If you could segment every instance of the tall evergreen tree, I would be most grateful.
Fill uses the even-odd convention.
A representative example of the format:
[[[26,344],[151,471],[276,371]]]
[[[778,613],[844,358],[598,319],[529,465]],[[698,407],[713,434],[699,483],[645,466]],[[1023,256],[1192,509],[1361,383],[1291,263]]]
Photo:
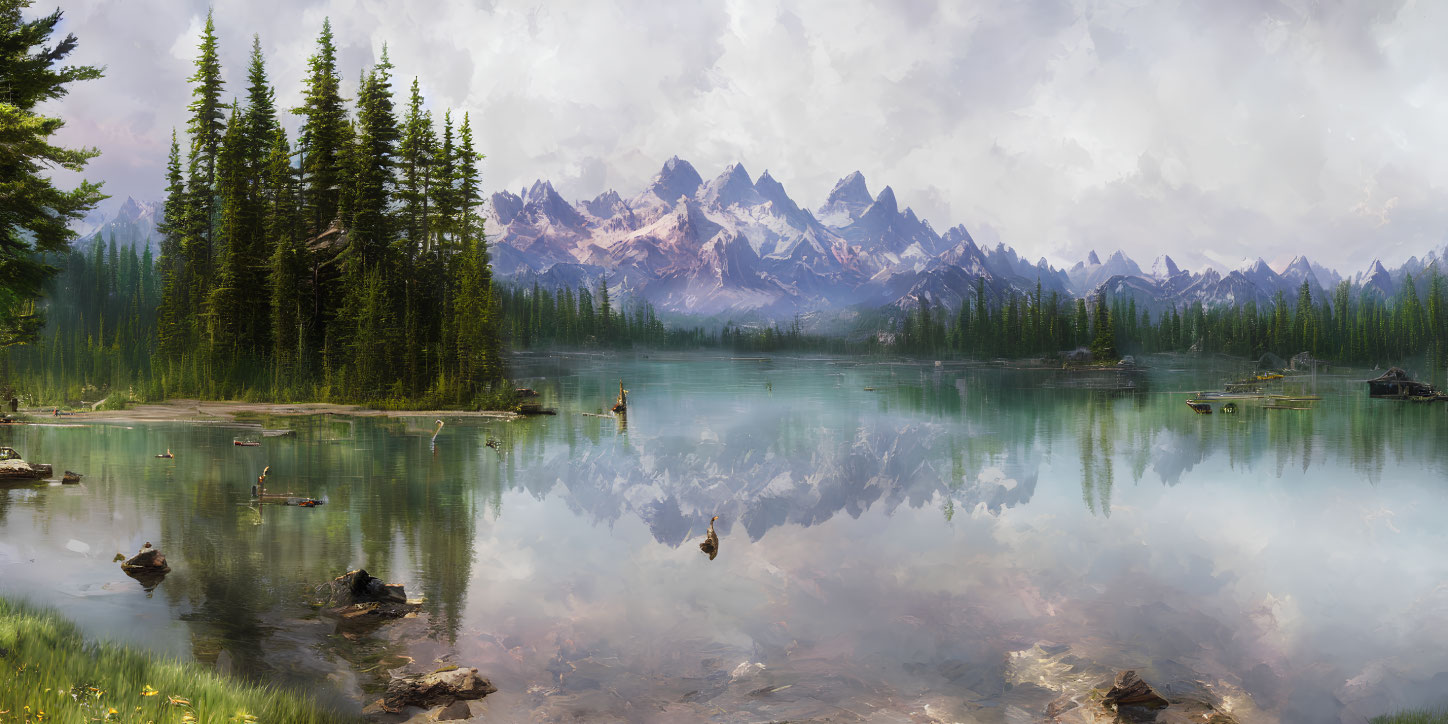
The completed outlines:
[[[74,35],[68,35],[53,45],[47,45],[63,14],[58,10],[41,18],[26,20],[21,13],[32,4],[26,0],[8,0],[0,4],[0,79],[4,79],[4,99],[0,106],[0,188],[4,189],[0,212],[0,347],[35,341],[42,320],[33,307],[43,282],[57,270],[36,258],[34,252],[57,252],[65,249],[74,235],[67,224],[80,218],[103,198],[99,185],[83,181],[72,191],[59,190],[49,177],[48,168],[57,167],[79,172],[98,152],[93,149],[69,149],[51,144],[51,139],[65,124],[59,117],[42,115],[39,108],[43,103],[65,97],[72,82],[101,78],[101,70],[93,66],[59,66],[78,44]]]
[[[189,191],[191,201],[192,233],[199,235],[193,242],[200,254],[196,263],[203,280],[209,279],[214,251],[216,204],[215,186],[217,157],[225,127],[225,116],[221,95],[224,87],[212,14],[209,10],[199,46],[195,72],[188,80],[193,83],[188,130],[191,140]]]
[[[187,195],[182,175],[178,143],[174,129],[167,165],[167,184],[166,196],[157,230],[161,236],[160,251],[161,302],[157,313],[159,350],[163,357],[175,360],[184,348],[188,333],[190,310],[187,304],[190,286],[187,274],[189,266],[183,253],[182,238],[186,230],[185,222]]]
[[[303,116],[300,140],[305,188],[305,206],[309,232],[317,233],[326,228],[337,215],[342,156],[347,138],[345,100],[340,93],[340,79],[336,65],[336,50],[330,20],[326,19],[317,41],[317,50],[307,63],[309,71],[302,106],[292,111]]]

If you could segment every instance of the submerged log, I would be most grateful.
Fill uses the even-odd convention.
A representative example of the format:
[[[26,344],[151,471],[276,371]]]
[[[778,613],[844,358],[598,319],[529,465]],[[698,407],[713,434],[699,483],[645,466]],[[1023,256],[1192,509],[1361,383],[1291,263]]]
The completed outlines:
[[[497,690],[487,678],[479,676],[477,668],[455,668],[428,674],[395,679],[388,684],[381,702],[382,709],[395,713],[408,706],[429,707],[440,705],[450,705],[454,702],[481,699]]]

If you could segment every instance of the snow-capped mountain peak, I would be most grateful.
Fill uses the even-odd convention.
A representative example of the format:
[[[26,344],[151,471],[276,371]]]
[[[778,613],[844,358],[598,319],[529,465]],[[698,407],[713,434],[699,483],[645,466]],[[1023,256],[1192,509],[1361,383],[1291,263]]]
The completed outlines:
[[[823,204],[817,211],[816,216],[823,223],[833,226],[845,226],[859,218],[874,201],[868,190],[864,177],[858,170],[838,181]]]
[[[1172,278],[1181,273],[1180,269],[1169,255],[1164,254],[1157,257],[1153,262],[1151,266],[1150,273],[1150,277],[1160,280],[1164,280]]]
[[[703,183],[702,178],[690,163],[675,156],[666,162],[650,184],[646,192],[665,202],[671,203],[682,197],[692,197]]]
[[[742,164],[736,163],[726,168],[721,174],[706,185],[700,194],[701,199],[706,205],[719,208],[724,208],[734,204],[747,205],[760,203],[762,200],[748,174]]]

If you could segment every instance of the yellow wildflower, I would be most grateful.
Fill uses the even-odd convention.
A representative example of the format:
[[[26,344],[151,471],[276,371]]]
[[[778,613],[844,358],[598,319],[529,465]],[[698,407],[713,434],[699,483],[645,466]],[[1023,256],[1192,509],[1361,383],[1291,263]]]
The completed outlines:
[[[153,696],[157,695],[159,692],[148,684],[143,686],[143,688],[141,691],[141,695],[146,697]]]

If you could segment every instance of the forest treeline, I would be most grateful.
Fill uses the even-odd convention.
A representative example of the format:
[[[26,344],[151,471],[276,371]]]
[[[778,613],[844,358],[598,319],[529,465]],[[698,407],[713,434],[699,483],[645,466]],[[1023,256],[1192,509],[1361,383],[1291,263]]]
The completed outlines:
[[[1129,297],[1078,299],[1040,291],[995,296],[982,284],[954,311],[924,301],[899,316],[867,322],[853,335],[806,334],[800,319],[776,324],[665,324],[649,302],[633,298],[615,304],[603,279],[560,290],[498,283],[491,292],[500,344],[509,348],[680,349],[720,349],[735,352],[797,352],[843,354],[896,354],[928,358],[1054,357],[1085,347],[1099,361],[1112,361],[1121,355],[1195,351],[1254,358],[1269,352],[1285,358],[1306,350],[1316,358],[1346,364],[1387,364],[1423,358],[1434,373],[1441,373],[1448,356],[1448,286],[1434,267],[1418,278],[1406,280],[1392,298],[1342,282],[1328,299],[1302,288],[1291,302],[1279,294],[1273,303],[1212,306],[1198,303],[1152,315]],[[62,270],[48,288],[47,326],[39,344],[11,348],[5,361],[38,399],[95,399],[109,389],[128,390],[146,400],[176,393],[162,388],[159,366],[168,364],[157,355],[157,312],[162,296],[162,278],[148,251],[121,247],[96,239],[50,261]],[[403,400],[397,404],[444,404],[447,400]],[[264,390],[251,390],[254,399],[276,399]]]
[[[140,397],[195,396],[467,405],[497,404],[507,399],[498,312],[482,225],[479,162],[469,115],[435,117],[424,106],[417,79],[399,102],[386,49],[359,80],[355,99],[343,98],[332,27],[325,21],[308,64],[297,138],[289,139],[281,121],[258,37],[254,38],[243,94],[228,102],[213,21],[209,15],[198,46],[185,138],[172,134],[158,259],[140,259],[141,272],[130,274],[132,254],[72,252],[51,288],[51,324],[40,345],[11,352],[12,374],[33,385],[46,378],[49,389],[94,385],[128,386]]]
[[[1256,358],[1268,352],[1286,358],[1305,351],[1317,358],[1345,364],[1386,364],[1423,356],[1434,371],[1443,369],[1448,342],[1448,287],[1435,264],[1416,279],[1408,275],[1390,299],[1375,290],[1342,281],[1326,299],[1304,281],[1293,301],[1279,291],[1270,304],[1206,305],[1199,301],[1153,315],[1129,296],[1095,297],[1090,300],[1063,298],[1055,292],[1043,294],[1039,283],[1032,294],[1010,294],[994,300],[982,281],[955,311],[921,300],[901,320],[890,346],[902,353],[920,356],[1018,357],[1058,354],[1085,347],[1099,360],[1112,360],[1123,354],[1194,351]]]

